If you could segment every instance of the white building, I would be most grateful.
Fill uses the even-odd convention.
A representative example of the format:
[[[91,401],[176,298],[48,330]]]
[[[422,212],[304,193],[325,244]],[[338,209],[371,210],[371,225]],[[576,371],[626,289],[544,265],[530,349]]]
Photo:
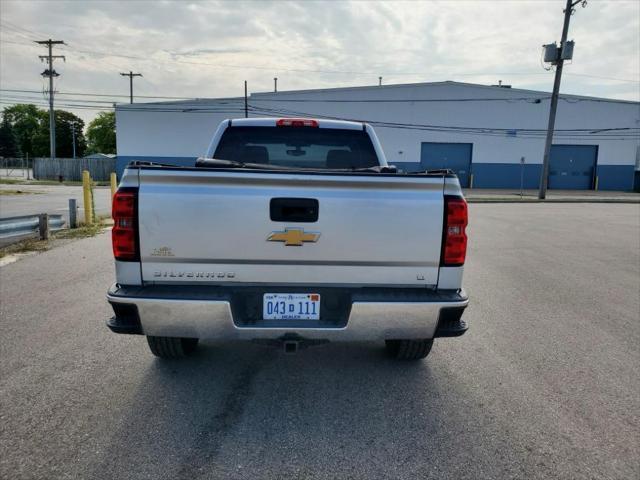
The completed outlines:
[[[538,188],[551,95],[545,92],[453,82],[427,83],[327,89],[253,94],[248,98],[248,116],[336,118],[367,121],[375,127],[389,162],[407,170],[447,167],[457,172],[463,186],[495,188],[519,188],[522,181],[525,188]],[[640,169],[640,103],[636,102],[570,95],[562,95],[559,104],[549,172],[549,188],[565,189],[631,190],[634,186],[634,172]],[[204,153],[217,126],[223,119],[244,117],[244,98],[230,98],[120,105],[116,106],[118,173],[134,158],[188,166]]]

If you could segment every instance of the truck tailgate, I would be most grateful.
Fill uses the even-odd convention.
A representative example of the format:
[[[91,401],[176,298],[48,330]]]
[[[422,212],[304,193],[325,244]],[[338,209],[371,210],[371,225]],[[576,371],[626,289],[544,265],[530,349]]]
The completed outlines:
[[[142,274],[144,283],[194,283],[225,284],[237,282],[247,284],[433,286],[437,285],[443,222],[443,177],[429,176],[276,173],[242,170],[235,171],[199,169],[139,168],[139,227]],[[314,205],[317,200],[317,220],[308,215],[306,222],[296,221],[299,206]],[[273,213],[270,209],[272,198],[284,203],[284,220],[272,220]]]

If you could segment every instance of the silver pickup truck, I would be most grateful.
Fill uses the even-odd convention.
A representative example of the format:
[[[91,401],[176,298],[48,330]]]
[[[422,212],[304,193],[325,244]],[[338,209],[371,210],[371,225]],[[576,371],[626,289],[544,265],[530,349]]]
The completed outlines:
[[[388,352],[397,359],[421,359],[429,354],[435,338],[460,336],[468,329],[461,317],[469,302],[461,283],[466,252],[467,207],[457,178],[447,170],[405,174],[388,165],[372,126],[362,123],[325,120],[265,118],[226,120],[217,129],[207,153],[194,167],[180,167],[133,161],[125,170],[114,199],[112,240],[117,280],[106,295],[115,315],[106,323],[113,332],[146,335],[152,353],[165,359],[191,354],[201,339],[231,340],[242,339],[278,344],[291,354],[302,346],[333,341],[385,341]]]

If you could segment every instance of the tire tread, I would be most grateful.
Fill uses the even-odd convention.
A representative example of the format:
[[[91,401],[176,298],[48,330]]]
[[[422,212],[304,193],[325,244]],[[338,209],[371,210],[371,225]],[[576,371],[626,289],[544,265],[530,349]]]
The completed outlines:
[[[433,339],[421,339],[417,340],[386,340],[386,347],[389,354],[394,358],[400,360],[419,360],[427,357],[431,350],[433,345]]]
[[[187,356],[194,352],[197,347],[198,339],[194,338],[165,337],[147,336],[147,341],[152,354],[158,357],[166,359],[175,359]]]

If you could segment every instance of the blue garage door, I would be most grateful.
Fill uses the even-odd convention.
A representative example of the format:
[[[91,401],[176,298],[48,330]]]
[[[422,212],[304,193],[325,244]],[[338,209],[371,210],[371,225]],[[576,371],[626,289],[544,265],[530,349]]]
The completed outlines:
[[[421,145],[421,166],[426,169],[440,169],[445,168],[450,169],[456,173],[462,187],[469,187],[471,169],[472,143],[439,143],[423,142]]]
[[[587,145],[553,145],[551,149],[550,158],[548,185],[550,189],[565,189],[588,190],[593,188],[593,186],[597,155],[597,146]]]

